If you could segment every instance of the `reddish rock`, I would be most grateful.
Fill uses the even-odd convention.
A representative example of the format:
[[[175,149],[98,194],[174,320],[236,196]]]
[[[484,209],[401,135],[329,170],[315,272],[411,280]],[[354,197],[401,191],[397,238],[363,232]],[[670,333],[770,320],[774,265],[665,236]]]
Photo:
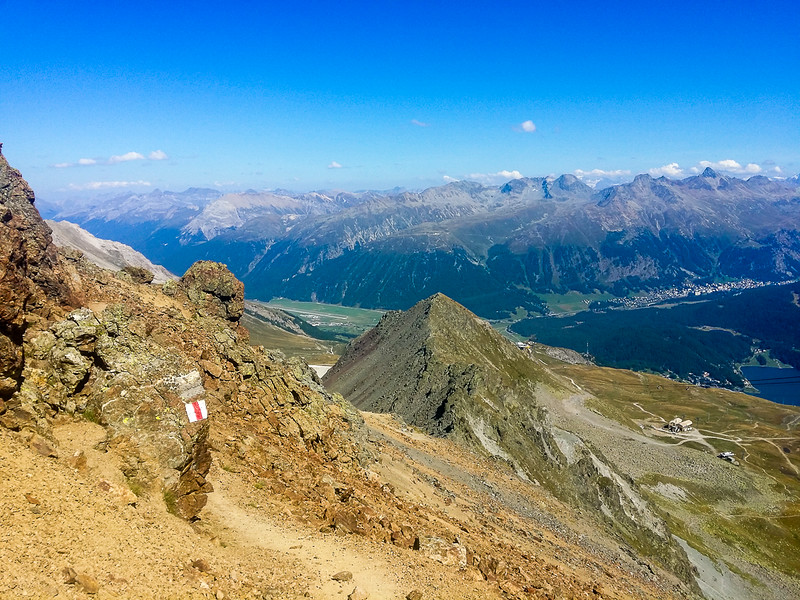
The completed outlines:
[[[502,578],[506,574],[507,566],[505,562],[494,557],[490,556],[483,556],[477,566],[487,581],[496,581]]]
[[[150,271],[142,267],[128,265],[121,270],[132,278],[131,279],[134,283],[141,284],[150,284],[154,278],[154,274]]]
[[[82,472],[86,470],[87,466],[87,459],[83,450],[77,450],[74,454],[67,459],[67,464],[72,468]]]
[[[82,573],[78,573],[75,578],[75,583],[81,587],[86,593],[91,594],[97,594],[100,588],[98,581],[92,576],[88,574]]]
[[[393,525],[393,527],[390,538],[393,544],[399,547],[412,549],[417,542],[417,539],[412,528],[408,525],[397,527]]]
[[[34,205],[34,193],[18,171],[9,166],[4,156],[0,152],[0,397],[8,398],[18,389],[21,378],[23,359],[21,348],[26,324],[26,312],[41,311],[49,301],[66,305],[72,297],[71,291],[59,276],[57,250],[52,242],[51,231],[41,218]]]
[[[369,598],[369,594],[364,590],[356,586],[352,592],[348,596],[348,600],[366,600]]]
[[[210,361],[206,360],[200,360],[199,363],[200,365],[205,371],[207,373],[213,377],[219,379],[224,369],[219,365]]]
[[[30,447],[42,456],[49,457],[58,457],[58,454],[55,448],[45,439],[38,435],[34,435],[31,439],[30,443]]]
[[[363,533],[365,528],[360,524],[356,515],[351,511],[344,509],[335,509],[331,511],[330,519],[336,531],[340,531],[346,533]]]
[[[211,573],[211,568],[209,564],[206,560],[201,558],[196,560],[192,561],[191,566],[195,569],[201,572],[206,573]]]

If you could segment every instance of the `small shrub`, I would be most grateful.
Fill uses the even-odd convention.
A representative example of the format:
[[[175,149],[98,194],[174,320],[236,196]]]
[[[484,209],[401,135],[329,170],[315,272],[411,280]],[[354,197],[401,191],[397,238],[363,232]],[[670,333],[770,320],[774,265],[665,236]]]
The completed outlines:
[[[99,416],[94,408],[88,406],[82,413],[83,418],[90,422],[97,424],[99,423]]]
[[[177,500],[173,491],[168,489],[164,489],[162,494],[164,502],[169,513],[177,516]]]

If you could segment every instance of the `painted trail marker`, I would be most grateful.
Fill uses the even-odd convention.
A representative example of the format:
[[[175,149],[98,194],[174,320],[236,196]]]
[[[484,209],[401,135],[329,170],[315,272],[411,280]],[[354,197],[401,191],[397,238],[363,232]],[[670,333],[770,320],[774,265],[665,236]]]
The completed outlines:
[[[174,375],[164,378],[163,383],[171,390],[176,392],[184,402],[187,415],[189,422],[194,422],[208,418],[205,400],[199,399],[206,394],[202,384],[202,379],[200,374],[196,369],[190,372],[179,376]]]
[[[195,400],[197,401],[185,404],[186,413],[190,422],[195,422],[207,418],[207,410],[205,400]]]

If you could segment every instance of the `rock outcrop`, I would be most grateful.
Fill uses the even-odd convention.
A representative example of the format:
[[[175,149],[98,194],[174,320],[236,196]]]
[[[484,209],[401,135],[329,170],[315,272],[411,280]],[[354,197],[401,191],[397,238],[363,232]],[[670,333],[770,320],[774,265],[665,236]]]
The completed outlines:
[[[232,321],[238,321],[244,311],[244,285],[221,263],[209,261],[199,261],[192,265],[180,280],[180,286],[196,306],[200,315],[220,317]]]
[[[18,389],[23,365],[22,340],[27,324],[35,315],[46,316],[49,304],[68,304],[72,299],[71,291],[58,274],[57,248],[52,244],[51,233],[34,206],[35,198],[33,191],[17,170],[10,167],[0,151],[0,399],[7,399]]]

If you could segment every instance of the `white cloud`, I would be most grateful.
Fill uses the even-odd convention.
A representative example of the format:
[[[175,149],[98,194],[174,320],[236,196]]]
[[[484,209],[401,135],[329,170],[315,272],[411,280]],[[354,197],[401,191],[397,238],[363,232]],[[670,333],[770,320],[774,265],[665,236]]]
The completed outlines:
[[[430,125],[427,123],[423,122],[416,119],[412,119],[410,122],[414,125],[421,127],[427,127]]]
[[[595,177],[616,178],[631,176],[631,171],[619,169],[617,170],[608,170],[594,169],[590,171],[585,171],[578,169],[573,172],[578,178],[582,179],[586,177]]]
[[[455,182],[459,181],[459,179],[452,177],[448,175],[444,175],[443,178],[443,180],[447,183]]]
[[[139,160],[145,160],[145,156],[135,151],[131,151],[121,155],[114,155],[106,160],[100,160],[92,158],[81,158],[76,162],[64,162],[51,165],[56,168],[66,168],[78,166],[112,165],[124,162]],[[170,157],[162,150],[154,150],[148,154],[147,159],[154,161],[166,160]]]
[[[88,182],[84,184],[70,184],[68,188],[75,190],[94,190],[114,188],[119,188],[143,186],[151,186],[150,182],[140,180],[138,181],[98,181]]]
[[[344,167],[339,163],[335,161],[333,161],[326,167],[329,169],[340,169]]]
[[[132,161],[137,160],[144,160],[145,157],[141,154],[137,152],[132,151],[126,153],[122,155],[115,155],[110,157],[107,164],[116,164],[122,162]]]
[[[578,169],[574,171],[574,175],[591,187],[595,187],[599,183],[604,180],[611,183],[616,183],[621,182],[626,179],[631,175],[631,171],[622,169],[612,170],[604,170],[595,168],[589,171]]]
[[[492,185],[504,183],[512,179],[517,179],[525,177],[519,170],[501,170],[495,173],[472,173],[465,178],[472,180],[477,181],[486,185]]]
[[[667,176],[668,177],[680,177],[684,175],[684,171],[678,164],[674,162],[658,168],[652,168],[647,172],[653,177]]]
[[[536,127],[532,120],[526,120],[519,125],[519,127],[523,132],[532,133],[536,131]]]
[[[77,163],[67,162],[57,163],[51,166],[58,168],[68,168],[78,166],[89,166],[98,164],[98,161],[96,159],[86,158],[80,158]]]
[[[754,175],[762,172],[762,167],[754,163],[749,163],[743,166],[738,162],[732,159],[725,159],[717,162],[707,161],[700,161],[699,163],[700,167],[705,168],[709,167],[716,171],[721,171],[736,175]]]

